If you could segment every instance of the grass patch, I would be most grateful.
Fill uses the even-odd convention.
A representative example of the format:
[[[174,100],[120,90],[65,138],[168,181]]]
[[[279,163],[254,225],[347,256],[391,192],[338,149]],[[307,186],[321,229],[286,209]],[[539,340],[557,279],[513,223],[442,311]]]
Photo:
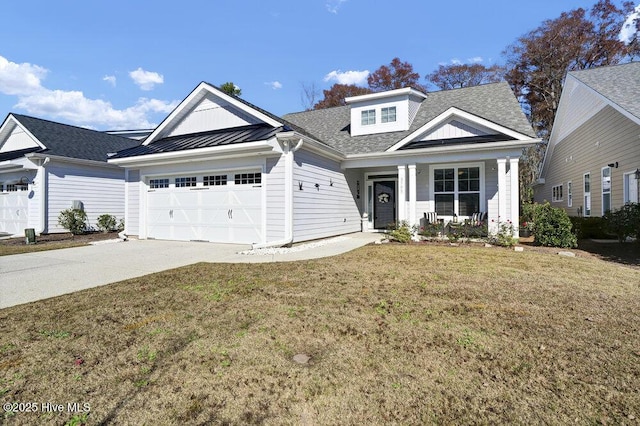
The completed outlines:
[[[8,402],[90,403],[90,413],[55,413],[44,420],[58,424],[84,421],[90,424],[400,424],[591,423],[624,424],[640,417],[640,349],[637,338],[640,331],[640,271],[595,259],[567,258],[536,252],[517,253],[499,248],[373,245],[336,257],[301,262],[266,264],[197,264],[35,303],[0,310],[0,401]],[[33,424],[43,420],[38,413],[13,413],[0,421],[10,425]],[[307,354],[309,361],[301,364],[292,360],[296,354]]]

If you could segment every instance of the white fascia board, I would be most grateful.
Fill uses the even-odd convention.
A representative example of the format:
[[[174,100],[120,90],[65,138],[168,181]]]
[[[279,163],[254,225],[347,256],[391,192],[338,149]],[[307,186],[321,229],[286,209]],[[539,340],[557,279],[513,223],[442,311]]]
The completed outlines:
[[[0,135],[6,132],[10,132],[8,129],[10,125],[10,122],[15,126],[19,127],[42,149],[48,148],[43,144],[26,128],[21,124],[17,118],[12,115],[14,114],[10,114],[0,128]],[[0,141],[0,148],[6,142],[6,138],[5,140]]]
[[[0,162],[0,173],[18,171],[23,170],[26,168],[22,165],[14,163],[10,160],[7,161],[4,161]]]
[[[147,138],[142,145],[149,145],[161,135],[163,135],[164,132],[186,108],[190,108],[194,100],[201,100],[207,93],[211,93],[226,101],[249,115],[253,116],[266,123],[274,127],[279,127],[283,124],[275,120],[263,113],[250,107],[231,96],[219,90],[207,83],[201,82],[163,121]]]
[[[374,93],[344,98],[346,103],[364,102],[396,96],[403,95],[413,95],[424,98],[428,98],[426,94],[412,88],[401,88],[403,89],[398,89],[381,92]]]
[[[253,155],[277,154],[275,147],[268,141],[260,141],[256,142],[249,142],[236,145],[230,145],[204,148],[143,155],[123,158],[109,159],[107,163],[116,164],[123,167],[144,166],[206,160],[206,157],[214,157],[217,159]]]
[[[386,151],[396,151],[407,143],[411,142],[416,138],[434,128],[446,122],[453,117],[458,117],[467,121],[509,136],[517,140],[530,140],[530,137],[473,114],[467,112],[454,107],[451,107],[427,123],[392,146]]]
[[[85,165],[95,167],[113,168],[117,168],[116,166],[106,163],[108,162],[93,160],[83,159],[79,159],[61,156],[53,155],[49,155],[45,153],[29,153],[24,155],[27,159],[32,160],[36,159],[41,160],[48,158],[52,161],[82,165]]]
[[[501,157],[520,157],[524,148],[537,144],[541,140],[529,138],[528,140],[520,140],[504,142],[493,142],[478,144],[468,144],[456,146],[443,146],[388,152],[382,152],[367,154],[348,155],[343,162],[343,168],[364,167],[372,167],[378,162],[382,165],[405,163],[429,163],[447,161],[461,161],[484,160],[488,157],[496,158]]]
[[[297,141],[302,140],[305,147],[310,150],[332,159],[340,161],[346,157],[339,151],[314,139],[294,131],[290,131],[288,132],[281,132],[275,136],[280,141]]]

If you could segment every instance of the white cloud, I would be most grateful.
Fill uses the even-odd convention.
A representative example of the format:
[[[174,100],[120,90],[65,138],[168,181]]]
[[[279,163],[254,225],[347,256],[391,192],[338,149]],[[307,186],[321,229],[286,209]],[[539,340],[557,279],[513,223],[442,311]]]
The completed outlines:
[[[139,67],[138,69],[130,72],[129,75],[131,77],[135,84],[139,86],[141,90],[149,91],[153,89],[156,84],[163,84],[164,80],[163,76],[157,72],[146,71]]]
[[[273,81],[271,82],[266,82],[263,84],[270,86],[273,90],[277,90],[282,88],[284,86],[278,81]]]
[[[107,76],[103,77],[103,81],[107,81],[109,83],[114,87],[116,86],[116,77],[112,75],[113,76]]]
[[[342,5],[342,4],[347,2],[347,0],[328,0],[325,4],[328,11],[333,14],[337,14]]]
[[[483,58],[479,56],[478,56],[471,58],[467,59],[467,62],[472,63],[478,63],[483,62]]]
[[[123,109],[117,109],[109,102],[104,100],[87,98],[82,91],[68,91],[48,89],[41,84],[48,71],[45,68],[27,63],[13,63],[0,55],[0,95],[16,96],[18,100],[14,107],[21,109],[32,115],[49,117],[77,125],[91,128],[130,129],[155,127],[149,116],[153,114],[168,114],[177,106],[178,101],[167,101],[155,99],[139,98],[133,106]],[[106,76],[103,80],[111,82],[110,76]]]
[[[41,80],[46,77],[48,70],[42,67],[28,63],[17,64],[9,61],[0,55],[0,93],[11,95],[30,94],[41,90]]]
[[[335,70],[327,74],[324,78],[324,82],[335,81],[340,84],[352,85],[357,85],[365,83],[370,73],[368,70],[360,71],[349,71],[343,72],[339,70],[335,71]]]
[[[619,34],[619,40],[624,43],[627,44],[631,43],[635,37],[639,36],[638,26],[640,22],[640,4],[634,8],[634,12],[630,13],[625,21],[621,30]]]
[[[452,58],[454,59],[451,59],[451,63],[454,65],[462,65],[463,63],[462,61],[456,58]]]

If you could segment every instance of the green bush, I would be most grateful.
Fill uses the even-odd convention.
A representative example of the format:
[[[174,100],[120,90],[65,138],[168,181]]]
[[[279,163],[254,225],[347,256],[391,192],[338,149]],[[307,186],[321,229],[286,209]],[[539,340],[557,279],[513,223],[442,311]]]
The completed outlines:
[[[624,242],[629,237],[633,237],[638,238],[640,235],[640,204],[636,203],[628,203],[618,209],[606,212],[602,219],[603,219],[606,230],[612,234],[615,235],[619,242]]]
[[[61,211],[58,217],[58,224],[64,228],[69,230],[73,235],[77,235],[82,234],[86,231],[87,227],[87,215],[83,210],[70,208],[65,210]]]
[[[602,217],[570,217],[573,226],[573,230],[578,239],[590,239],[588,238],[603,239],[609,238],[612,236],[607,229],[605,221]]]
[[[97,219],[97,226],[101,231],[105,233],[113,230],[116,228],[117,222],[116,217],[112,215],[108,214],[101,214]]]
[[[572,223],[565,210],[553,207],[548,202],[543,204],[535,204],[533,210],[532,225],[528,225],[534,231],[534,244],[544,246],[572,248],[577,246],[577,240],[576,236],[572,231]]]
[[[390,239],[397,241],[401,243],[410,243],[412,236],[412,230],[406,221],[402,221],[396,225],[395,228],[389,231],[389,235]]]

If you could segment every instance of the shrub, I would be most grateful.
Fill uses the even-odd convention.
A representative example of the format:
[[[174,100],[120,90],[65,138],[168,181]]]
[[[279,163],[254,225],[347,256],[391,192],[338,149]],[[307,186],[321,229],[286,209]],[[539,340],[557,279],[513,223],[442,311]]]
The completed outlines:
[[[565,210],[553,207],[548,202],[543,204],[535,204],[533,215],[532,226],[534,234],[534,244],[538,245],[555,247],[572,248],[577,246],[577,240],[576,236],[572,231],[572,224]]]
[[[573,227],[573,231],[576,235],[578,239],[598,238],[601,239],[610,238],[611,236],[608,232],[605,222],[602,217],[570,217]]]
[[[125,227],[125,220],[126,219],[122,218],[118,221],[117,230],[119,232],[120,232],[124,231]]]
[[[516,244],[517,240],[513,235],[514,231],[514,227],[512,221],[507,221],[499,224],[498,232],[492,236],[491,241],[494,244],[506,247],[512,247]]]
[[[81,234],[85,232],[87,228],[87,216],[84,210],[76,209],[69,208],[61,211],[58,217],[58,224],[64,228],[69,230],[73,235],[77,235]]]
[[[412,230],[406,221],[402,221],[394,227],[396,228],[389,231],[389,237],[392,239],[401,243],[409,243],[411,240],[413,232]]]
[[[625,241],[629,237],[634,237],[638,238],[640,235],[640,204],[636,203],[628,203],[618,209],[606,212],[602,219],[603,219],[606,230],[617,237],[618,241],[621,242]]]
[[[100,230],[105,233],[114,230],[116,227],[117,222],[115,216],[108,214],[101,214],[97,219],[97,225]]]

